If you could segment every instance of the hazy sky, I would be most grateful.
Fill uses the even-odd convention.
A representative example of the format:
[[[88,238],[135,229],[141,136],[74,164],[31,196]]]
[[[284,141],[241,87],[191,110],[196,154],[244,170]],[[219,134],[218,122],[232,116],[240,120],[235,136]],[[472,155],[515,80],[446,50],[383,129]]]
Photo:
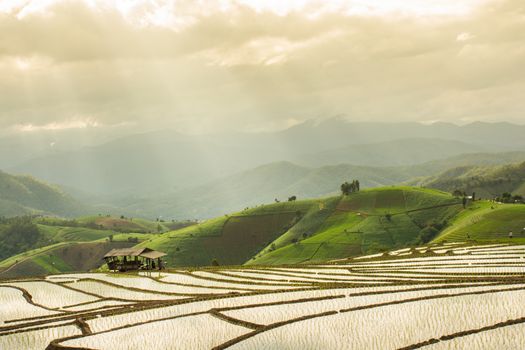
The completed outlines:
[[[199,1],[88,0],[82,1],[34,0],[0,0],[0,129],[19,132],[52,129],[99,127],[173,128],[197,132],[228,129],[245,130],[268,130],[286,127],[302,120],[342,115],[352,120],[391,121],[395,120],[428,122],[437,120],[463,123],[475,120],[525,122],[525,0],[355,0],[343,1],[221,0]]]

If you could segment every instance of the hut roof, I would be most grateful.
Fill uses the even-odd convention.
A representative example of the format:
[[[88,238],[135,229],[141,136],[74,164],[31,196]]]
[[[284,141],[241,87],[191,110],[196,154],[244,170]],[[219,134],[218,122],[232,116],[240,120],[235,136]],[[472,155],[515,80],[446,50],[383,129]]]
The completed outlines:
[[[140,256],[143,257],[152,259],[156,259],[167,255],[168,254],[159,251],[155,251],[153,250],[151,251],[142,253]]]
[[[125,248],[123,249],[113,249],[106,254],[104,258],[110,257],[131,256],[138,256],[153,259],[159,258],[168,254],[162,252],[153,250],[149,248]]]

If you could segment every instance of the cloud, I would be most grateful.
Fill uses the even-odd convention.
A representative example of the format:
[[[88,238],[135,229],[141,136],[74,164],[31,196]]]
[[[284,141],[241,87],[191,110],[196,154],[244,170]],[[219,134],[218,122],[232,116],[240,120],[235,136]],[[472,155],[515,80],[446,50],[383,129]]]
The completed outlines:
[[[476,37],[472,34],[468,32],[463,32],[457,35],[459,36],[456,37],[456,41],[461,42],[468,41]]]
[[[99,122],[91,118],[74,118],[74,119],[61,122],[54,122],[42,125],[26,124],[18,124],[14,126],[14,130],[15,129],[22,132],[31,132],[44,130],[45,131],[58,131],[71,129],[75,129],[96,128],[101,126]]]
[[[281,127],[310,118],[344,115],[353,120],[436,120],[453,121],[466,119],[522,121],[524,111],[521,94],[525,87],[525,74],[521,66],[525,58],[525,11],[521,0],[466,1],[434,2],[398,1],[285,2],[216,1],[204,6],[198,2],[94,1],[82,2],[60,1],[1,3],[0,12],[0,127],[27,126],[43,131],[49,126],[66,126],[78,116],[89,116],[102,127],[131,122],[142,128],[146,125],[158,128],[170,127],[194,131],[211,131],[223,129],[261,130]]]

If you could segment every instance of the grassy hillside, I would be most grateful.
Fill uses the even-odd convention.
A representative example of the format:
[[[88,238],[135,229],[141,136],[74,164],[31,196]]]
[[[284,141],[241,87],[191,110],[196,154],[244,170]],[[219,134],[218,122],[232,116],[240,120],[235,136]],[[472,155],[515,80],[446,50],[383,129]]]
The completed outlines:
[[[75,216],[79,215],[87,209],[58,188],[47,184],[28,176],[17,176],[8,174],[0,171],[0,216],[10,217],[23,215],[40,213],[67,216]]]
[[[437,243],[448,241],[458,241],[497,242],[525,243],[525,205],[521,204],[500,204],[489,201],[477,201],[452,220],[451,225],[438,235],[433,241]],[[509,238],[509,232],[513,232],[513,238]]]
[[[315,232],[308,234],[300,239],[284,246],[264,250],[254,258],[246,263],[251,264],[284,264],[310,262],[366,254],[409,245],[414,245],[427,242],[440,230],[447,225],[449,220],[460,211],[462,207],[455,198],[448,194],[439,191],[402,187],[392,187],[369,190],[343,197],[331,212],[324,219]]]
[[[168,265],[175,266],[199,266],[211,264],[214,259],[221,265],[229,265],[242,264],[298,223],[307,211],[313,206],[319,205],[316,200],[276,203],[245,210],[241,212],[212,219],[201,224],[164,234],[155,239],[141,245],[167,252]]]
[[[42,224],[38,224],[39,231],[47,237],[49,241],[60,242],[76,242],[97,240],[109,238],[108,237],[115,234],[116,232],[110,230],[94,229],[82,227],[54,226],[46,225]]]
[[[440,191],[405,187],[389,187],[367,190],[344,197],[340,196],[303,201],[276,203],[257,207],[234,214],[220,217],[195,226],[163,234],[141,245],[167,252],[168,266],[189,266],[210,265],[214,259],[221,265],[256,264],[287,264],[341,258],[427,242],[446,226],[449,220],[463,208],[458,200],[451,195]]]
[[[81,224],[108,230],[112,230],[120,232],[154,233],[159,232],[167,231],[168,227],[161,222],[157,222],[139,218],[111,217],[113,216],[93,216],[89,217],[84,217],[76,220]]]
[[[97,268],[103,263],[103,257],[110,249],[130,247],[134,244],[126,241],[103,242],[65,242],[25,252],[0,262],[0,278],[5,278],[25,276],[30,276],[79,271],[86,271]]]
[[[122,232],[101,228],[94,228],[81,226],[80,221],[89,219],[67,220],[52,218],[38,218],[22,217],[0,220],[0,242],[2,248],[0,258],[0,277],[11,276],[21,276],[74,271],[84,271],[98,267],[103,263],[102,256],[113,247],[129,247],[159,235],[137,232]],[[155,222],[138,221],[137,225],[141,223],[147,226],[139,226],[142,230]]]
[[[197,224],[195,221],[167,221],[161,220],[155,221],[139,218],[119,217],[98,215],[98,216],[81,217],[77,219],[68,220],[55,217],[43,217],[34,219],[43,229],[50,230],[56,228],[60,230],[79,232],[79,236],[85,237],[91,235],[90,239],[95,239],[107,237],[115,232],[128,233],[159,233],[173,230]]]

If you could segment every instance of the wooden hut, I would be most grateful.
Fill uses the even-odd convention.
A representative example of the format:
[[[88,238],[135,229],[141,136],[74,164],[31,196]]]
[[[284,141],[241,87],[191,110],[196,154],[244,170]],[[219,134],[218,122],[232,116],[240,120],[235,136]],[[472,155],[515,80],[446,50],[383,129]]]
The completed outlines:
[[[168,254],[162,252],[153,250],[148,248],[126,248],[124,249],[113,249],[106,254],[104,258],[110,270],[122,271],[137,270],[148,270],[163,269],[163,262],[161,258]]]

